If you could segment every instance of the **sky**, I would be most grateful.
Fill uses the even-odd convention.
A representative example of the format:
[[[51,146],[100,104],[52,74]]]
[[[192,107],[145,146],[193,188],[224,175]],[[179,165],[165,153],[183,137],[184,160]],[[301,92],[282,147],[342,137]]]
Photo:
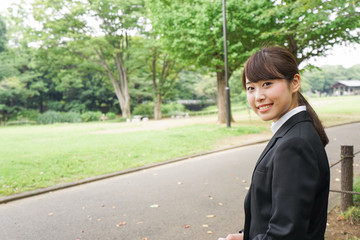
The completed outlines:
[[[316,57],[309,60],[308,62],[316,66],[320,67],[324,65],[342,65],[346,68],[352,67],[354,65],[360,64],[360,44],[352,44],[348,46],[341,46],[337,45],[332,48],[328,53],[327,57]],[[11,3],[18,2],[20,0],[1,0],[0,7],[0,13],[4,13],[7,12],[7,8],[10,7]],[[26,1],[32,1],[28,0]]]

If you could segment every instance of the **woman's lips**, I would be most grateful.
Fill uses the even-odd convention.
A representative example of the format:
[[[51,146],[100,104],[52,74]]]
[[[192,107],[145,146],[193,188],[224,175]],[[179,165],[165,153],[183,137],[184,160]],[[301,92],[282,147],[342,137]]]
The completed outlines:
[[[265,104],[257,106],[258,110],[262,113],[263,113],[271,109],[272,105],[273,104]]]

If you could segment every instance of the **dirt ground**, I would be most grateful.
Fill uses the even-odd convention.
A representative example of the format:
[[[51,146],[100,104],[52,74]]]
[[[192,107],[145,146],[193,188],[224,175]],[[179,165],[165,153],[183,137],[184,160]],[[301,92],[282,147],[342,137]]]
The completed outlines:
[[[326,232],[325,237],[326,240],[353,240],[360,239],[360,223],[354,224],[352,223],[348,220],[342,218],[339,207],[337,205],[328,215],[328,220]]]

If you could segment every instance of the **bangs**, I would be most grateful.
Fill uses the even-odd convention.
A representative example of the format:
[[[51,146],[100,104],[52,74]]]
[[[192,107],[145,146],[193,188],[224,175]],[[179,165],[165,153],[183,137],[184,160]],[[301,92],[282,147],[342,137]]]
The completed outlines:
[[[283,79],[286,77],[285,76],[281,74],[279,70],[274,64],[274,62],[269,59],[270,57],[268,53],[264,51],[260,51],[255,54],[249,58],[244,68],[244,70],[243,74],[246,79],[251,82],[257,82],[261,80],[266,80]]]

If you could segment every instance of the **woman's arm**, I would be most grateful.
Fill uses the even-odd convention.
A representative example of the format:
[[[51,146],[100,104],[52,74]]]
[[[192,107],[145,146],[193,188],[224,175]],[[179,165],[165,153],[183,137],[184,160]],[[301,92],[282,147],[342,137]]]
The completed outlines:
[[[243,240],[243,235],[242,233],[240,234],[230,234],[225,238],[220,238],[217,240]]]
[[[307,239],[306,235],[308,230],[312,211],[316,211],[313,206],[320,178],[317,155],[313,148],[308,142],[301,138],[293,138],[280,144],[276,151],[273,162],[272,195],[272,204],[271,217],[268,224],[268,228],[266,233],[260,234],[254,237],[253,240],[268,240],[272,239],[299,240]]]

